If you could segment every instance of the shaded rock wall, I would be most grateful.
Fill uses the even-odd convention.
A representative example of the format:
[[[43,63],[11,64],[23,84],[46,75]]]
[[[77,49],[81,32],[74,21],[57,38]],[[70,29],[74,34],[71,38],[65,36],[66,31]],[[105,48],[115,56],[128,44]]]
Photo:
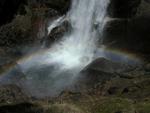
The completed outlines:
[[[71,0],[33,0],[28,2],[30,3],[28,4],[32,4],[34,8],[35,7],[43,6],[48,7],[54,9],[60,12],[60,13],[64,13],[69,9]]]
[[[5,23],[11,22],[11,21],[17,13],[19,9],[20,11],[22,9],[24,4],[26,4],[26,0],[10,0],[12,1],[8,0],[1,0],[0,3],[0,17],[1,15],[0,21],[0,25],[7,24]]]
[[[142,0],[111,0],[110,5],[108,9],[108,12],[111,17],[120,18],[128,18],[132,17],[136,14],[137,10],[138,7],[141,1]]]
[[[150,41],[149,37],[150,37],[149,31],[150,27],[150,22],[149,24],[150,16],[150,12],[149,14],[150,8],[150,4],[148,0],[130,0],[126,1],[122,0],[112,0],[112,2],[110,5],[109,9],[108,9],[110,17],[114,18],[113,19],[107,23],[104,35],[104,43],[110,47],[108,48],[113,48],[118,49],[125,50],[141,54],[147,57],[148,58],[149,57],[150,49],[149,43]]]

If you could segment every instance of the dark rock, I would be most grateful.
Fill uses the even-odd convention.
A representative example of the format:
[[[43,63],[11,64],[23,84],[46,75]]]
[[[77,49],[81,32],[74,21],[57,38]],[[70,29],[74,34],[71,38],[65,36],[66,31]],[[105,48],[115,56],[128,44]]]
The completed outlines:
[[[19,112],[24,113],[36,113],[34,112],[39,113],[44,113],[42,108],[36,105],[29,103],[19,103],[21,104],[16,104],[8,105],[0,106],[0,112],[3,113],[21,113]]]
[[[141,0],[141,3],[139,7],[138,6],[137,16],[146,16],[144,17],[149,16],[150,16],[150,12],[149,14],[150,10],[150,1],[148,0]]]
[[[19,46],[20,47],[24,45],[26,45],[32,42],[33,42],[33,37],[32,39],[30,35],[31,33],[31,22],[30,17],[26,16],[18,16],[13,20],[14,21],[10,23],[2,26],[0,28],[0,46],[11,47],[15,48],[15,47]]]
[[[108,81],[112,78],[116,76],[117,76],[117,74],[104,72],[99,70],[89,69],[82,71],[81,75],[82,76],[78,77],[78,83],[77,81],[80,90],[88,90],[97,88],[101,87],[101,85],[105,84],[106,81]]]
[[[119,73],[124,72],[132,67],[129,66],[129,65],[121,63],[111,61],[104,58],[99,58],[95,60],[84,69],[83,71],[90,70],[95,70],[108,73]]]
[[[130,89],[126,88],[122,91],[123,95],[124,93],[128,93],[130,91],[128,90]]]
[[[149,32],[150,26],[149,21],[150,17],[139,17],[128,20],[118,20],[110,21],[106,26],[105,30],[105,34],[104,43],[109,46],[111,47],[109,48],[115,48],[119,49],[126,50],[147,55],[150,53],[150,48],[149,44],[150,40],[149,39],[150,35]],[[115,43],[112,43],[113,42]]]
[[[111,95],[116,96],[125,97],[131,99],[143,99],[149,97],[149,93],[150,93],[148,90],[150,89],[150,85],[149,81],[150,79],[146,77],[142,76],[141,77],[137,77],[133,79],[122,78],[116,77],[109,80],[111,81],[108,81],[108,82],[104,84],[102,89],[103,95],[108,96],[113,96]]]
[[[145,66],[145,70],[149,72],[150,72],[150,64],[148,64]]]
[[[0,104],[8,104],[22,102],[29,101],[29,98],[18,86],[14,85],[1,85],[0,88]]]
[[[150,3],[150,0],[144,0],[149,3]]]
[[[141,2],[141,0],[111,0],[110,7],[109,5],[108,12],[111,17],[118,18],[128,18],[132,17],[137,13],[137,9]]]
[[[124,113],[121,111],[116,111],[118,112],[114,112],[117,113]]]
[[[81,75],[78,79],[79,87],[84,89],[92,89],[97,88],[95,89],[99,88],[108,81],[115,77],[120,76],[119,73],[122,73],[130,68],[130,67],[127,66],[127,65],[114,62],[108,60],[103,58],[100,58],[94,61],[90,64],[83,70],[81,71]],[[110,91],[110,93],[112,93],[115,91]]]
[[[67,12],[70,6],[71,0],[54,0],[56,1],[52,0],[49,0],[45,1],[45,4],[50,7],[57,10],[62,13],[65,14],[63,13]]]
[[[18,12],[19,8],[22,8],[20,7],[26,4],[26,0],[12,0],[14,1],[6,0],[1,0],[0,3],[0,16],[1,14],[0,22],[0,26],[5,24],[11,22],[11,21],[15,16]]]
[[[58,11],[51,8],[50,7],[47,11],[46,9],[45,16],[45,17],[50,19],[56,17],[60,16],[61,15]]]
[[[70,23],[66,20],[67,21],[64,21],[61,25],[56,27],[53,29],[52,30],[50,34],[49,33],[48,38],[47,36],[45,41],[44,39],[45,43],[46,48],[47,47],[52,46],[50,45],[56,42],[62,38],[67,32],[71,31],[71,27]]]
[[[115,94],[116,94],[117,90],[117,87],[110,87],[108,90],[108,92],[110,95]]]
[[[70,6],[70,4],[71,0],[54,0],[56,1],[52,0],[35,0],[33,1],[34,0],[30,1],[29,2],[30,5],[31,3],[32,7],[46,7],[54,9],[58,11],[63,14],[67,12]]]

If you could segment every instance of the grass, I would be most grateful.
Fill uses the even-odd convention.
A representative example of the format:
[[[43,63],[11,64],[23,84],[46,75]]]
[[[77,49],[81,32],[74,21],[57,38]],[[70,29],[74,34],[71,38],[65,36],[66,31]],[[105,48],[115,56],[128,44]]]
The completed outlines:
[[[15,112],[16,113],[20,113],[20,110],[24,110],[23,111],[22,113],[61,113],[150,113],[150,100],[145,100],[137,102],[135,102],[132,100],[124,98],[120,98],[116,97],[117,98],[111,97],[98,97],[91,96],[82,98],[78,101],[74,101],[68,100],[70,101],[65,100],[62,102],[57,101],[53,103],[49,103],[44,101],[34,102],[31,104],[20,104],[4,106],[1,106],[0,109],[6,111],[2,113],[13,113],[14,110]],[[8,109],[5,109],[6,108]]]

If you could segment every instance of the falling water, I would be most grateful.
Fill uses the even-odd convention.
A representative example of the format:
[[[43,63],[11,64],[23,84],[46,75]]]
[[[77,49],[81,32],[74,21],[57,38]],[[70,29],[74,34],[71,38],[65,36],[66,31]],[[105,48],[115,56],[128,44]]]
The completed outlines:
[[[52,59],[53,57],[55,61],[62,62],[66,68],[68,68],[79,67],[80,69],[84,68],[87,64],[91,62],[93,59],[94,52],[96,48],[96,42],[101,39],[98,38],[102,32],[105,24],[105,23],[104,19],[106,15],[106,11],[109,0],[73,0],[72,7],[67,16],[69,19],[73,29],[72,30],[71,34],[68,36],[64,36],[62,40],[53,47],[54,51],[52,54]],[[51,26],[48,27],[51,28]],[[58,23],[60,22],[59,20]],[[56,52],[55,50],[56,48]]]
[[[59,41],[49,49],[43,52],[40,52],[18,62],[19,66],[23,73],[23,75],[26,78],[22,80],[23,86],[27,86],[25,87],[34,95],[41,95],[39,96],[47,95],[51,95],[61,91],[64,88],[72,83],[80,71],[93,60],[94,54],[94,53],[96,49],[97,42],[102,39],[97,38],[100,37],[103,31],[104,26],[106,21],[103,20],[106,16],[106,11],[109,0],[72,0],[72,6],[65,18],[71,23],[72,29],[71,33],[63,36],[61,40]],[[59,25],[63,22],[64,18],[65,17],[61,17],[60,18],[53,22],[48,28],[48,33],[50,33],[53,28]]]

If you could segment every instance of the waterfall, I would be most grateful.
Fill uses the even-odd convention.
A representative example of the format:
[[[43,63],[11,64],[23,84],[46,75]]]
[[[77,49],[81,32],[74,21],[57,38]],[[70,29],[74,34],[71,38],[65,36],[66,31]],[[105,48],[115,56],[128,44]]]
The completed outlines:
[[[65,68],[70,68],[77,67],[81,69],[83,68],[93,60],[94,51],[95,51],[98,40],[101,40],[97,37],[101,37],[99,35],[101,34],[106,21],[104,21],[104,19],[106,16],[106,11],[109,0],[73,0],[71,9],[67,15],[67,19],[68,17],[73,28],[71,34],[63,37],[63,38],[60,42],[53,46],[54,51],[51,56],[53,56],[51,58],[63,64]],[[51,28],[53,24],[48,27],[49,28]],[[59,20],[58,23],[60,22]],[[56,48],[56,52],[55,50]]]
[[[72,27],[70,34],[64,35],[61,40],[60,40],[50,48],[47,50],[41,52],[41,51],[26,58],[18,62],[19,67],[22,71],[25,79],[22,80],[23,87],[24,87],[29,90],[29,92],[36,96],[55,95],[66,87],[73,83],[75,79],[79,72],[93,60],[95,51],[97,47],[97,42],[101,39],[101,35],[106,21],[104,21],[106,16],[107,8],[109,1],[110,0],[72,0],[72,5],[70,10],[64,18],[64,16],[59,18],[48,26],[48,33],[50,33],[53,28],[59,25],[63,22],[65,17],[69,21]]]

